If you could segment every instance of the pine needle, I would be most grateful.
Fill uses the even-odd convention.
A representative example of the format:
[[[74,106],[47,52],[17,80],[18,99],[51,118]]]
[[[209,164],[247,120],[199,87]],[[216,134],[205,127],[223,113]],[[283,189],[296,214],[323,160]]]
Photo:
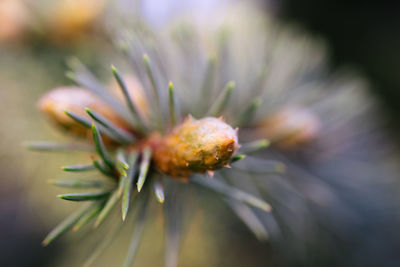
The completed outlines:
[[[170,121],[172,126],[175,126],[177,121],[176,116],[175,103],[174,88],[173,84],[170,80],[169,85],[169,89],[168,87],[169,95],[169,107]]]
[[[245,203],[251,206],[253,206],[269,213],[272,209],[270,205],[265,201],[255,197],[248,193],[242,191],[234,187],[230,186],[223,182],[216,179],[207,179],[203,177],[193,176],[190,181],[203,186],[226,196]]]
[[[127,180],[124,185],[122,195],[122,207],[121,205],[122,213],[122,220],[125,221],[129,208],[130,204],[131,196],[132,198],[134,180],[137,168],[137,164],[136,164],[138,156],[138,154],[135,150],[129,157],[129,162],[130,168],[128,172],[127,179]]]
[[[52,242],[66,232],[71,229],[76,222],[91,208],[92,203],[85,203],[85,204],[80,207],[80,208],[70,215],[50,232],[42,242],[42,245],[45,246],[49,245]]]
[[[127,255],[124,262],[122,266],[124,267],[128,267],[132,266],[133,263],[136,256],[137,250],[140,244],[141,237],[144,229],[147,216],[147,211],[148,207],[144,202],[140,204],[138,213],[136,216],[134,224],[134,229],[130,243],[130,244]]]
[[[164,203],[165,200],[164,187],[162,180],[158,177],[155,177],[155,180],[153,184],[153,187],[156,198],[159,203]]]
[[[95,222],[94,227],[97,228],[104,220],[110,213],[111,211],[117,203],[119,199],[119,195],[118,190],[114,190],[114,191],[109,198],[105,204],[105,205],[98,216]]]
[[[146,72],[147,75],[151,85],[153,93],[154,96],[156,101],[155,105],[154,105],[157,110],[157,114],[159,115],[158,119],[162,118],[161,108],[161,104],[160,100],[159,91],[156,83],[154,77],[153,71],[150,64],[150,60],[147,54],[144,54],[143,57],[143,61],[145,66]]]
[[[262,103],[262,99],[258,97],[256,97],[245,110],[236,124],[239,125],[244,126],[242,125],[247,125],[251,124],[252,121],[256,112],[261,105]]]
[[[103,236],[101,241],[95,249],[88,258],[83,265],[83,267],[87,267],[91,266],[94,262],[101,254],[112,242],[116,237],[120,231],[122,227],[120,225],[116,224],[115,224],[111,230],[104,237]]]
[[[252,209],[245,205],[240,202],[235,201],[230,199],[225,199],[225,201],[228,205],[238,217],[260,241],[264,241],[268,240],[269,235],[267,230],[255,213],[254,213]]]
[[[49,183],[53,185],[62,187],[79,188],[96,188],[105,186],[105,182],[104,181],[94,180],[71,179],[53,179],[49,180]]]
[[[144,184],[147,177],[148,171],[150,164],[152,151],[151,151],[150,147],[146,147],[145,149],[144,147],[142,158],[140,165],[140,169],[139,174],[137,185],[138,192],[140,192]]]
[[[230,162],[230,163],[234,163],[245,158],[247,156],[243,154],[239,154],[234,156],[233,156]]]
[[[92,124],[92,133],[95,146],[97,152],[104,162],[110,169],[114,169],[114,164],[112,160],[105,147],[99,132],[95,124]]]
[[[135,104],[132,100],[131,96],[124,80],[119,72],[116,68],[115,66],[111,66],[111,69],[114,76],[124,96],[125,101],[130,111],[135,119],[140,125],[143,130],[147,129],[147,124],[138,111],[138,110]]]
[[[83,126],[88,128],[90,129],[92,122],[88,119],[84,117],[74,113],[67,110],[64,110],[64,113],[69,117]]]
[[[115,175],[114,177],[113,172],[102,163],[95,159],[93,159],[93,166],[103,174],[103,175],[108,176],[115,179]]]
[[[92,147],[84,143],[70,142],[69,143],[63,142],[41,141],[31,141],[33,142],[28,142],[24,143],[24,145],[27,149],[35,151],[58,152],[91,152],[93,151]]]
[[[118,188],[114,190],[114,191],[110,197],[105,204],[104,208],[102,210],[96,220],[94,227],[97,228],[104,220],[110,213],[113,208],[114,208],[118,201],[121,197],[121,192],[120,190],[126,182],[126,179],[121,179],[120,177]]]
[[[92,164],[78,164],[80,165],[75,165],[63,166],[62,165],[61,170],[68,172],[83,172],[93,170],[97,168]]]
[[[225,88],[217,98],[209,110],[207,114],[209,116],[218,117],[223,111],[227,105],[230,98],[232,92],[235,86],[235,84],[232,80],[231,82],[228,82]]]
[[[243,143],[241,147],[239,150],[240,153],[246,154],[253,153],[266,148],[270,145],[270,142],[266,139],[259,139],[261,140],[257,140],[244,144]]]
[[[111,107],[123,118],[128,122],[130,122],[133,126],[137,126],[135,122],[132,121],[132,118],[125,108],[112,96],[95,76],[89,70],[86,66],[75,57],[68,59],[68,63],[69,67],[75,71],[69,72],[67,76],[74,81],[97,95],[106,103]]]
[[[98,215],[102,208],[104,204],[104,202],[102,201],[96,201],[98,202],[93,202],[89,210],[79,219],[77,223],[73,226],[72,231],[76,232],[77,231],[81,228],[87,224]]]
[[[65,110],[64,113],[72,119],[76,121],[76,122],[89,129],[90,129],[92,125],[92,121],[84,117],[69,111]],[[126,141],[125,140],[120,138],[119,136],[112,132],[108,129],[106,129],[103,125],[99,125],[98,127],[100,132],[105,135],[109,137],[115,141],[122,144],[126,143]]]
[[[200,96],[204,98],[203,103],[203,109],[207,109],[211,99],[212,93],[211,94],[214,85],[215,75],[216,57],[217,56],[213,55],[209,58],[205,74],[204,75],[202,86],[200,91],[202,95]]]
[[[166,200],[163,208],[165,219],[165,267],[178,267],[178,261],[179,247],[181,236],[184,226],[184,221],[187,211],[185,207],[188,195],[183,192],[178,193],[179,188],[174,185],[168,184],[173,186],[171,189],[169,197]]]
[[[130,167],[128,163],[127,162],[124,151],[121,149],[120,148],[117,152],[116,163],[116,167],[121,176],[121,178],[123,178],[127,176],[127,172],[126,172]]]
[[[232,166],[235,170],[239,170],[247,173],[260,174],[272,174],[272,173],[276,174],[280,174],[284,173],[286,168],[284,164],[280,162],[271,160],[266,160],[249,156],[247,156],[245,160],[242,160],[237,162],[233,165]]]
[[[61,194],[56,197],[58,197],[65,200],[74,201],[86,201],[97,200],[105,198],[110,195],[111,192],[108,190],[101,190],[103,191],[98,191],[79,193],[73,193]]]
[[[134,142],[135,141],[135,137],[131,134],[125,130],[116,125],[104,117],[100,114],[88,108],[84,109],[89,115],[92,119],[98,123],[110,132],[117,140],[118,141],[123,144],[129,144]]]

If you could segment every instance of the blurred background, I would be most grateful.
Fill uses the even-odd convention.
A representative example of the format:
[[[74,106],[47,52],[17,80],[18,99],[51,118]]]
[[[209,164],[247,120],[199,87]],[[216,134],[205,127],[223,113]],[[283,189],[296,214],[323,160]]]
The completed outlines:
[[[373,84],[373,91],[382,102],[383,106],[394,121],[391,125],[392,130],[398,131],[398,117],[400,107],[397,102],[400,96],[399,86],[400,80],[398,73],[400,63],[398,50],[400,39],[399,31],[400,19],[398,15],[400,10],[400,4],[396,1],[380,1],[376,0],[364,1],[353,0],[349,1],[335,1],[331,0],[325,1],[309,0],[303,1],[283,0],[268,2],[277,7],[276,12],[285,20],[300,24],[315,34],[322,35],[329,43],[332,55],[331,59],[334,66],[340,66],[344,64],[351,64],[358,67],[367,74],[369,79]]]
[[[36,103],[42,94],[54,87],[73,83],[64,76],[68,68],[65,60],[73,55],[78,57],[96,73],[101,74],[104,70],[98,67],[113,58],[115,54],[106,31],[111,18],[106,11],[116,6],[130,7],[123,9],[129,16],[130,10],[136,9],[157,29],[168,19],[191,10],[200,19],[206,17],[216,4],[228,4],[232,1],[189,1],[177,0],[161,1],[153,0],[140,2],[127,0],[113,1],[77,0],[41,1],[0,0],[0,166],[3,170],[0,177],[0,266],[77,266],[85,256],[84,249],[77,243],[84,239],[83,235],[68,236],[47,248],[42,248],[40,244],[47,232],[69,212],[75,209],[74,203],[61,203],[54,197],[59,193],[58,189],[47,184],[45,180],[62,176],[57,166],[72,164],[86,159],[85,155],[77,154],[74,158],[61,154],[41,154],[25,151],[23,142],[30,140],[65,140],[65,136],[52,128],[36,109]],[[261,0],[257,2],[264,10],[266,15],[275,17],[284,24],[304,29],[325,40],[330,52],[330,69],[334,70],[349,66],[364,74],[372,85],[371,89],[374,99],[389,121],[382,130],[390,141],[389,153],[376,155],[376,166],[369,165],[370,169],[354,164],[319,165],[312,170],[328,180],[352,180],[355,189],[365,175],[380,181],[378,186],[368,187],[368,190],[349,191],[336,185],[343,201],[362,213],[362,221],[340,230],[333,227],[336,221],[319,220],[322,233],[328,226],[330,248],[326,249],[299,250],[304,254],[294,256],[285,246],[292,241],[289,236],[284,242],[268,243],[259,243],[243,225],[223,205],[207,195],[203,198],[208,211],[200,212],[189,227],[187,236],[183,241],[180,266],[400,266],[400,236],[397,231],[400,226],[400,208],[397,146],[399,137],[399,97],[400,77],[397,73],[400,69],[400,30],[399,4],[386,1],[373,1]],[[154,239],[162,235],[161,223],[155,217],[152,230],[148,230],[135,266],[163,266],[163,242],[154,243]],[[115,259],[122,255],[119,242],[102,258],[101,266],[115,266]],[[127,239],[122,232],[120,243],[126,247]],[[88,238],[85,243],[97,243],[96,238]],[[300,240],[300,244],[305,248],[313,245]],[[360,147],[371,145],[367,141]],[[361,158],[365,156],[360,148]],[[299,260],[286,260],[291,257]]]

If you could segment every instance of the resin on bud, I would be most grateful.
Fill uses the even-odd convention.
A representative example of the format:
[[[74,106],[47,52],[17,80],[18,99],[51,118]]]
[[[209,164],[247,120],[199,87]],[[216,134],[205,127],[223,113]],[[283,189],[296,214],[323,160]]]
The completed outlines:
[[[155,166],[164,173],[176,178],[183,177],[188,177],[193,173],[201,173],[210,172],[228,165],[239,146],[237,134],[233,128],[220,119],[212,117],[208,117],[198,120],[188,117],[183,123],[177,126],[168,134],[164,137],[157,137],[160,139],[154,143],[154,154],[153,158]]]
[[[129,131],[129,125],[110,107],[95,95],[83,88],[70,86],[72,87],[62,87],[56,88],[50,91],[43,96],[38,103],[39,109],[47,115],[54,123],[73,135],[81,137],[86,137],[91,136],[91,130],[87,128],[70,117],[64,112],[66,111],[71,112],[77,115],[90,119],[89,115],[86,113],[85,108],[89,108],[97,112],[118,126]]]
[[[316,139],[319,133],[320,123],[316,116],[307,109],[291,107],[283,109],[272,114],[258,125],[258,134],[263,137],[265,137],[282,149],[295,149],[303,145],[307,144]]]

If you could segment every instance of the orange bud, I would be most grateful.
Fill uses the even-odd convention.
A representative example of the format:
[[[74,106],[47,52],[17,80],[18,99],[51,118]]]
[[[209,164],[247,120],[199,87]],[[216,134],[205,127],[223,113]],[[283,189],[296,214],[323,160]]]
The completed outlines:
[[[291,107],[284,109],[272,114],[258,126],[258,134],[269,139],[273,143],[274,143],[279,147],[283,149],[294,149],[299,146],[304,145],[314,140],[318,136],[320,125],[318,118],[311,112],[305,109]]]
[[[42,97],[38,103],[38,107],[42,111],[57,125],[74,135],[81,137],[87,137],[91,135],[91,130],[85,127],[68,116],[65,111],[71,112],[86,118],[90,119],[89,115],[86,113],[85,108],[89,108],[97,112],[118,126],[127,130],[129,130],[128,124],[112,109],[94,94],[82,88],[70,86],[72,87],[61,87],[51,90]]]
[[[83,1],[79,0],[62,0],[60,1],[55,1],[54,12],[52,12],[47,25],[50,27],[50,38],[54,41],[60,43],[64,41],[73,40],[88,32],[94,26],[96,21],[100,16],[104,9],[105,5],[105,0],[87,0]]]
[[[167,135],[159,140],[154,148],[154,163],[159,170],[173,177],[188,177],[192,173],[203,173],[221,168],[227,165],[239,146],[237,134],[233,128],[220,119],[209,117],[198,120],[189,117],[181,124],[177,126]]]
[[[30,19],[29,13],[27,8],[22,1],[14,0],[0,0],[0,41],[10,41],[17,40],[22,37],[25,31]]]

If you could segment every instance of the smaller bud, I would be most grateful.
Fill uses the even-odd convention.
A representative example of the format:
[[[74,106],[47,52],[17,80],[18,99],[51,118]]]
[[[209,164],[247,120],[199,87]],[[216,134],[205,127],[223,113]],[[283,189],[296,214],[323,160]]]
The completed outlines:
[[[54,2],[53,12],[51,12],[47,22],[49,29],[49,36],[52,41],[62,44],[65,41],[75,40],[92,30],[105,8],[105,0],[87,0],[83,1],[79,0],[60,0]]]
[[[198,120],[188,117],[184,122],[173,129],[170,134],[160,138],[154,147],[154,163],[159,170],[173,177],[188,177],[193,173],[204,173],[219,169],[227,165],[238,148],[238,138],[235,130],[229,125],[220,119],[209,117]]]
[[[54,123],[73,135],[81,137],[91,137],[91,130],[82,125],[71,118],[65,113],[66,110],[80,116],[90,119],[89,115],[86,113],[85,108],[89,108],[97,112],[118,126],[126,130],[130,130],[128,124],[112,109],[94,94],[82,88],[70,86],[72,87],[61,87],[51,90],[42,97],[38,103],[39,109],[47,115]]]
[[[282,149],[287,149],[289,150],[298,148],[300,146],[307,144],[316,139],[319,133],[320,123],[317,117],[309,111],[305,109],[290,107],[291,108],[286,108],[272,114],[260,124],[258,126],[258,134],[263,137],[268,139]]]
[[[0,42],[5,41],[14,41],[19,40],[22,38],[26,31],[31,19],[29,12],[27,8],[22,1],[18,0],[0,0]]]

